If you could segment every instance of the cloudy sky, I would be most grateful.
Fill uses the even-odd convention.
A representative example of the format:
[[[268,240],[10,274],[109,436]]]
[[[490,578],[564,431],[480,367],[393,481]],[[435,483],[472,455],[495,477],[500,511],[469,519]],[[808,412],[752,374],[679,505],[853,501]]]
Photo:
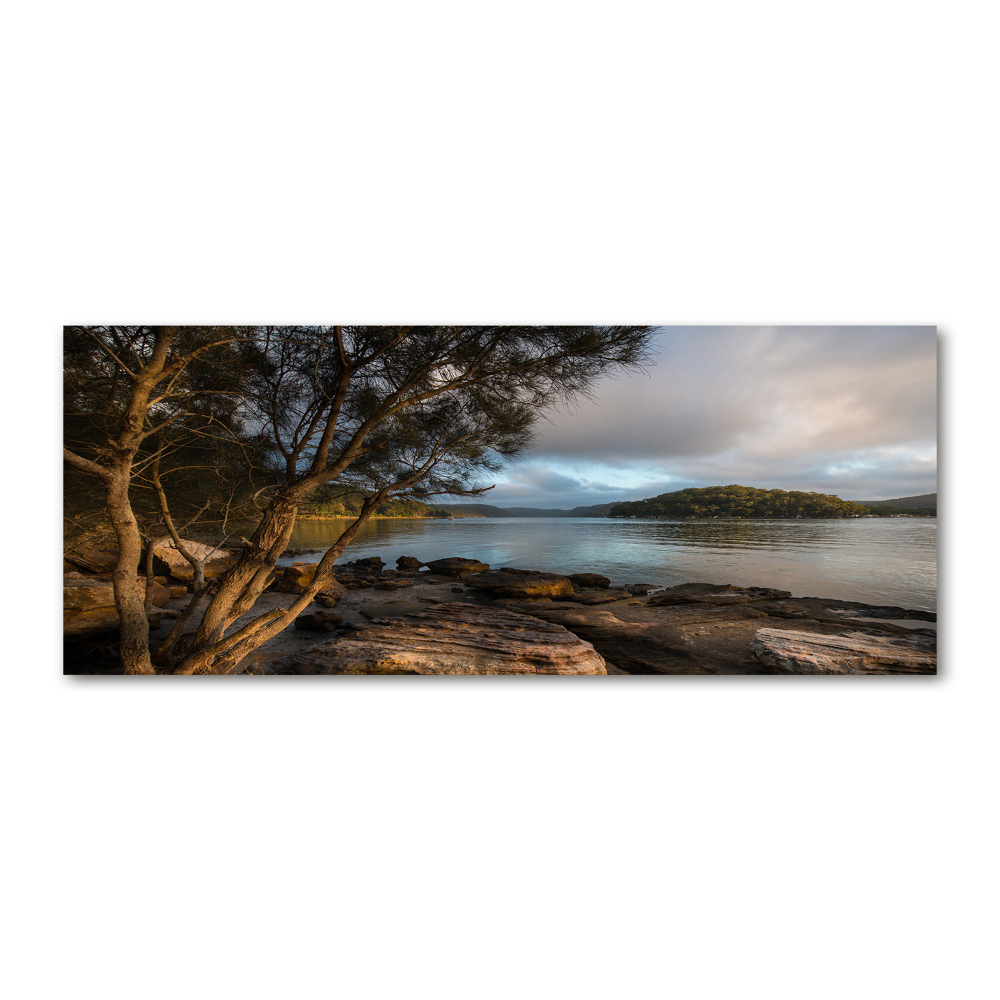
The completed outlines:
[[[831,493],[846,499],[884,499],[936,492],[936,330],[928,327],[661,327],[655,339],[655,357],[646,372],[602,381],[593,402],[581,401],[572,411],[555,411],[540,425],[530,454],[506,471],[481,501],[496,505],[568,508],[625,499],[639,499],[685,488],[732,484]]]

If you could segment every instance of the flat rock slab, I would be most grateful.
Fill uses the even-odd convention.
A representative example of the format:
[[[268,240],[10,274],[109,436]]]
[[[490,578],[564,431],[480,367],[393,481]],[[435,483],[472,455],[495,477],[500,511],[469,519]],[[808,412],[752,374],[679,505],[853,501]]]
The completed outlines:
[[[63,604],[64,610],[80,611],[103,607],[114,607],[115,603],[114,593],[112,583],[84,579],[64,579],[63,596]]]
[[[843,619],[796,619],[794,625],[764,611],[765,601],[721,606],[705,603],[689,603],[665,606],[639,605],[625,601],[599,607],[587,607],[562,600],[509,602],[507,608],[562,625],[591,644],[609,662],[631,674],[761,674],[790,672],[754,654],[750,646],[758,632],[770,626],[783,634],[794,630],[820,638],[845,632]],[[886,621],[851,629],[869,636],[875,641],[895,641],[917,632]],[[883,672],[906,672],[888,669]]]
[[[729,609],[714,608],[708,609],[725,618],[725,625],[739,625],[744,631],[722,646],[718,641],[708,642],[694,630],[682,627],[671,621],[658,609],[652,612],[643,607],[633,607],[620,603],[608,608],[590,608],[568,602],[523,602],[518,607],[546,621],[563,626],[576,635],[592,644],[599,653],[623,672],[634,674],[707,674],[760,673],[766,670],[749,652],[748,645],[754,630],[752,625],[743,621],[733,622],[726,613]]]
[[[856,602],[811,597],[786,599],[759,603],[757,608],[772,616],[784,618],[806,618],[815,620],[845,622],[857,619],[884,620],[912,620],[936,622],[936,613],[918,609],[906,609],[896,606],[874,606]]]
[[[703,603],[721,606],[787,598],[791,596],[790,592],[766,588],[752,587],[745,588],[727,584],[723,585],[699,583],[689,583],[667,589],[650,598],[649,606],[666,606],[690,603]]]
[[[435,674],[458,675],[485,674],[607,674],[604,661],[592,645],[560,626],[503,610],[455,603],[436,605],[394,620],[374,619],[373,626],[271,662],[268,671],[281,674]]]
[[[400,617],[425,610],[427,605],[421,601],[413,600],[411,601],[393,601],[362,608],[360,610],[361,615],[368,619],[393,617]]]
[[[483,572],[469,577],[464,580],[467,586],[490,591],[502,597],[566,597],[571,599],[574,595],[573,585],[567,576],[506,567],[498,570]]]
[[[811,632],[762,628],[757,631],[750,645],[751,651],[766,665],[780,672],[802,674],[884,674],[888,673],[931,674],[936,673],[936,640],[930,630],[912,631],[905,636],[883,637],[866,632],[846,630],[832,635],[822,635]]]
[[[621,601],[630,599],[632,594],[613,591],[592,591],[588,592],[579,593],[564,599],[585,606],[597,606],[605,604],[616,603]]]
[[[63,597],[64,613],[68,614],[100,608],[115,609],[115,604],[113,583],[85,578],[64,578]],[[171,598],[171,590],[154,581],[151,588],[152,605],[163,608]],[[145,578],[138,578],[137,583],[141,593],[145,594],[146,582]]]
[[[79,610],[71,610],[64,612],[63,623],[63,636],[68,637],[93,636],[117,632],[119,628],[119,620],[116,607],[112,604],[110,607],[102,606]]]
[[[481,573],[489,570],[489,565],[477,560],[458,557],[451,557],[443,559],[434,560],[426,564],[432,573],[454,576],[461,576],[468,573]]]

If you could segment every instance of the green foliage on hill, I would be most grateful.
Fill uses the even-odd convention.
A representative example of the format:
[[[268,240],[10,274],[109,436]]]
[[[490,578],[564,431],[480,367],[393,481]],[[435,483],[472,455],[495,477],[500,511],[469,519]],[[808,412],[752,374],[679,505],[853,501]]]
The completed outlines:
[[[301,505],[300,514],[308,516],[334,516],[355,517],[359,514],[365,496],[362,492],[327,486],[323,486],[314,491]],[[394,499],[385,502],[373,516],[378,517],[432,517],[433,510],[430,505],[416,500]]]
[[[812,492],[757,489],[734,484],[726,486],[686,489],[643,500],[614,504],[608,517],[637,517],[704,518],[708,517],[767,518],[823,518],[868,515],[867,508],[835,496]]]
[[[879,516],[936,516],[937,510],[937,493],[932,493],[912,497],[896,498],[880,501],[859,500],[854,502],[868,508],[872,514]]]

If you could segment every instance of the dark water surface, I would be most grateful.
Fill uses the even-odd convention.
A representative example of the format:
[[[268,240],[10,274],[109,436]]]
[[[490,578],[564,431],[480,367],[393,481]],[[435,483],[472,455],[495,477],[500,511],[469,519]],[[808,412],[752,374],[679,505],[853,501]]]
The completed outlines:
[[[451,556],[476,558],[495,567],[508,566],[561,573],[594,572],[610,577],[612,584],[651,583],[668,586],[690,581],[773,587],[791,591],[794,596],[813,596],[936,611],[937,524],[934,518],[797,520],[661,520],[582,518],[484,518],[447,520],[386,518],[371,520],[341,557],[341,562],[377,554],[391,567],[398,556],[409,555],[425,561]],[[333,543],[348,522],[340,519],[298,521],[291,543],[295,547],[325,547]]]

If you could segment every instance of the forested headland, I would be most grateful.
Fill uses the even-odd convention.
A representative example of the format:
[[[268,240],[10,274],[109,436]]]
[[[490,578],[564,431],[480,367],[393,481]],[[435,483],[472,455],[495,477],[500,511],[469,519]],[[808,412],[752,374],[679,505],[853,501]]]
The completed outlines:
[[[760,489],[733,484],[726,486],[685,489],[638,501],[623,502],[613,505],[607,516],[621,518],[629,517],[700,518],[829,518],[879,516],[891,516],[901,513],[912,515],[925,513],[923,508],[898,508],[882,504],[869,507],[833,495],[811,492]],[[926,511],[933,514],[937,508]]]

